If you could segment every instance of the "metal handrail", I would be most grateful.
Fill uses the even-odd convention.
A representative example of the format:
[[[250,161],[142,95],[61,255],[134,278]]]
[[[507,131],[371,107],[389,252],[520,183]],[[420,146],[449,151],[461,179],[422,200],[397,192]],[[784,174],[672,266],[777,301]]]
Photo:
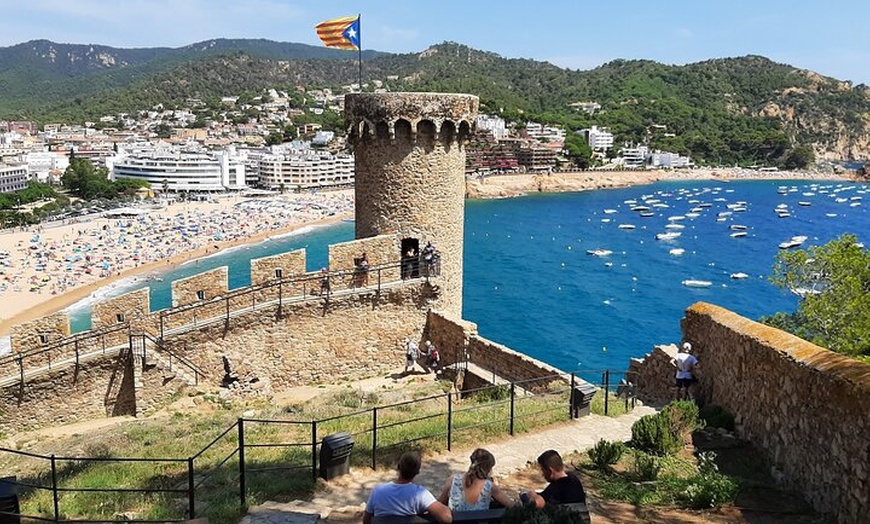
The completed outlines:
[[[133,336],[140,336],[144,339],[150,340],[162,352],[174,358],[194,373],[196,384],[198,384],[200,378],[205,378],[206,374],[197,366],[187,358],[179,354],[163,343],[161,339],[144,330],[139,330],[131,335]]]
[[[107,326],[78,333],[73,334],[60,340],[50,343],[40,348],[33,350],[18,353],[14,353],[0,357],[0,366],[12,362],[21,360],[55,350],[71,344],[85,340],[89,340],[112,333],[129,329],[129,322],[125,321]]]

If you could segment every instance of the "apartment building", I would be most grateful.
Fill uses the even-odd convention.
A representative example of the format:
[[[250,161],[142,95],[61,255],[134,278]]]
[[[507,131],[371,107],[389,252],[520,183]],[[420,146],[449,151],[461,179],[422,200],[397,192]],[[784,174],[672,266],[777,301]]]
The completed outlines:
[[[0,193],[6,193],[25,189],[29,180],[28,170],[26,164],[0,164]]]
[[[312,150],[303,151],[292,151],[263,155],[258,161],[259,177],[259,185],[272,189],[299,190],[321,188],[350,186],[354,183],[355,175],[354,155],[346,154],[334,154]]]

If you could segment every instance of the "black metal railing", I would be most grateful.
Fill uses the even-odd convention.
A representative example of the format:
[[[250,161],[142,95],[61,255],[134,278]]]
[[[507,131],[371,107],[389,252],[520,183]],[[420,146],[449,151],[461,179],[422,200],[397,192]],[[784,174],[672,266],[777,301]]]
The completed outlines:
[[[0,511],[0,515],[50,522],[83,522],[69,517],[63,507],[66,494],[114,493],[122,496],[143,495],[178,498],[186,497],[185,507],[174,514],[168,509],[162,512],[160,522],[174,522],[208,515],[214,504],[225,504],[226,498],[235,492],[242,508],[246,507],[252,481],[259,487],[253,491],[261,494],[269,490],[263,488],[288,477],[306,478],[312,481],[318,477],[318,452],[321,439],[332,432],[347,431],[354,438],[356,446],[351,458],[353,464],[372,468],[389,464],[402,451],[424,446],[450,450],[455,443],[479,441],[482,435],[513,434],[548,423],[572,419],[576,411],[574,389],[585,383],[579,376],[599,375],[603,382],[594,384],[604,396],[604,412],[618,399],[634,406],[634,389],[614,383],[614,377],[628,375],[623,371],[582,370],[569,374],[559,374],[458,392],[450,392],[309,421],[240,418],[214,438],[198,452],[187,458],[62,457],[0,448],[0,453],[24,456],[43,462],[42,473],[14,482],[19,494],[30,498],[46,490],[51,496],[50,510],[46,511],[47,504],[36,504],[43,510],[37,515]],[[76,474],[95,463],[149,463],[154,470],[143,487],[84,487],[74,485]],[[87,522],[157,522],[128,516],[122,519],[106,520],[88,517]],[[280,449],[278,456],[261,456],[262,451]]]

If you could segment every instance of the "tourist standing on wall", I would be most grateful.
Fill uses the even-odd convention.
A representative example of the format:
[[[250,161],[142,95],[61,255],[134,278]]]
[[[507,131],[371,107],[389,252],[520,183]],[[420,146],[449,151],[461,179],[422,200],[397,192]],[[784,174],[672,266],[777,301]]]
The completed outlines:
[[[677,368],[676,375],[677,400],[690,400],[695,401],[695,396],[694,385],[697,380],[695,374],[698,363],[697,358],[691,354],[692,345],[688,342],[684,342],[680,348],[676,357],[672,361],[673,365]]]
[[[366,253],[364,251],[360,258],[356,262],[356,269],[359,276],[360,285],[364,286],[368,286],[368,276],[370,267],[368,262]]]

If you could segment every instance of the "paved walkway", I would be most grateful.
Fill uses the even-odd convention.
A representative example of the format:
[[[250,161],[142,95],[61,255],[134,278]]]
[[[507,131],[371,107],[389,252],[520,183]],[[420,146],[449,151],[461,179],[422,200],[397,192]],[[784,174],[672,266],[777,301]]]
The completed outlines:
[[[533,463],[541,452],[547,449],[555,449],[564,454],[585,450],[593,446],[599,439],[628,441],[631,435],[631,426],[639,417],[655,412],[651,407],[639,406],[631,413],[615,418],[591,415],[537,432],[522,434],[482,445],[496,456],[495,478],[505,477]],[[310,524],[318,521],[318,517],[329,520],[329,514],[333,512],[345,514],[361,511],[373,486],[394,479],[397,473],[391,470],[373,470],[366,468],[353,468],[349,474],[324,484],[311,500],[299,500],[287,503],[268,502],[251,508],[240,524]],[[467,468],[470,448],[455,448],[452,452],[425,457],[422,471],[414,481],[425,486],[437,496],[449,475],[456,472],[464,472]]]

